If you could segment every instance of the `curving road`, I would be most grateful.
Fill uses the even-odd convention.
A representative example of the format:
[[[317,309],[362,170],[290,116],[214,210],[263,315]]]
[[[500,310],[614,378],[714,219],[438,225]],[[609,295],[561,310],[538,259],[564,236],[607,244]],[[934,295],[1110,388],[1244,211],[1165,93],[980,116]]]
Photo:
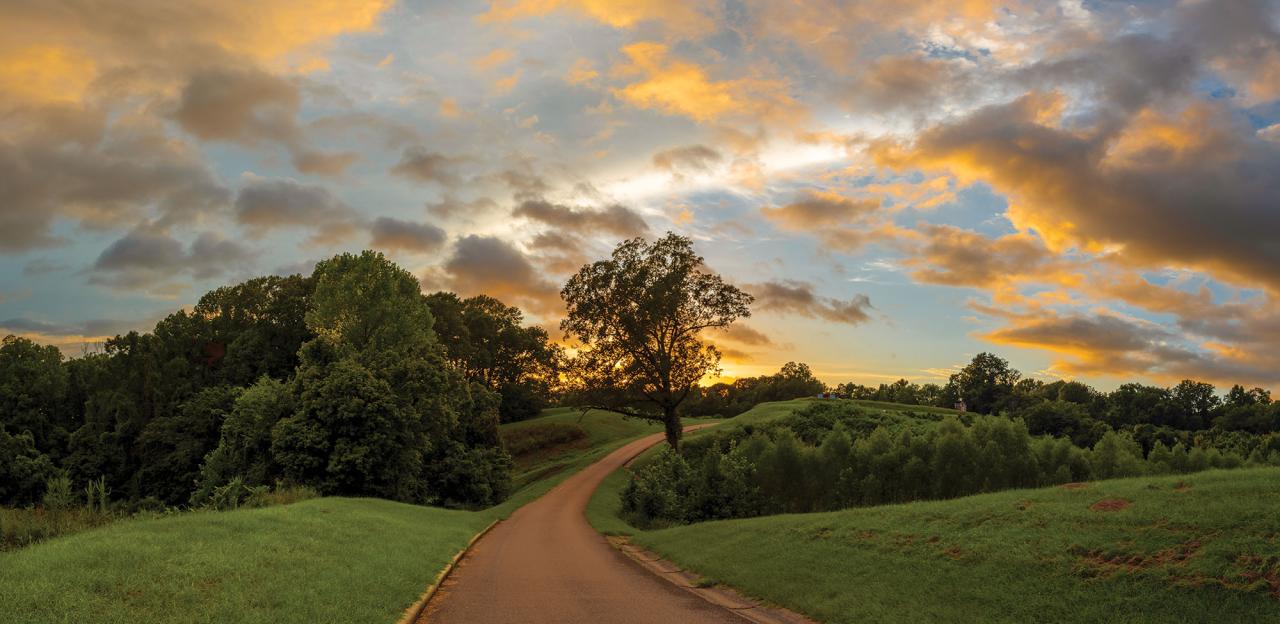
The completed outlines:
[[[740,623],[745,621],[731,611],[709,603],[648,572],[611,546],[585,519],[585,509],[590,496],[604,478],[639,453],[664,439],[661,433],[628,444],[571,477],[540,498],[523,507],[480,539],[460,562],[427,607],[419,622],[443,623],[651,623]]]

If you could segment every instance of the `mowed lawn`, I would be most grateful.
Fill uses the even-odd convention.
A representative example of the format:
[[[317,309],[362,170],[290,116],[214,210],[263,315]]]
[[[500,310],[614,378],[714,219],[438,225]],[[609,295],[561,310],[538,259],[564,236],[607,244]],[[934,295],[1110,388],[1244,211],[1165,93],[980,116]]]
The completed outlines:
[[[711,522],[653,531],[635,531],[619,520],[605,521],[602,529],[633,533],[632,540],[690,569],[764,599],[830,622],[1280,622],[1280,468],[1262,468],[1094,482],[1080,486],[1008,491],[945,501],[913,503],[833,512]],[[602,494],[594,503],[597,527],[609,504]],[[625,483],[616,473],[610,480],[615,491]]]
[[[284,506],[223,512],[178,513],[168,517],[124,521],[0,555],[0,623],[194,623],[198,622],[343,623],[395,622],[475,533],[540,495],[581,468],[631,440],[662,430],[658,425],[597,412],[582,416],[578,410],[548,410],[546,416],[502,427],[506,430],[541,422],[575,422],[584,428],[587,437],[574,443],[540,451],[536,456],[517,460],[524,468],[515,476],[520,489],[501,505],[481,511],[446,510],[365,498],[321,498]]]
[[[429,508],[375,499],[323,498],[282,506],[227,512],[183,513],[172,517],[124,522],[0,555],[0,620],[15,623],[80,622],[123,623],[146,622],[395,622],[469,538],[491,521],[491,514]]]

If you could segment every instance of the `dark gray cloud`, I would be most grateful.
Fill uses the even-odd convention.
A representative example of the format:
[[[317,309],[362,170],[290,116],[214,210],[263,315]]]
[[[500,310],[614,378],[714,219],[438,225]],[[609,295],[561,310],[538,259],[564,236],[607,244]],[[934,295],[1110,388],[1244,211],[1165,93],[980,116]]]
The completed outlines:
[[[554,228],[579,234],[604,233],[620,237],[632,237],[647,233],[649,229],[647,224],[639,214],[625,206],[614,204],[600,209],[576,208],[539,199],[531,199],[523,202],[513,210],[513,216],[523,217],[540,222]]]
[[[444,186],[454,186],[459,180],[456,171],[456,160],[439,153],[430,151],[420,145],[405,149],[399,162],[390,169],[392,174],[412,181],[424,183],[437,183]]]
[[[89,283],[122,290],[145,290],[154,294],[168,295],[185,285],[176,281],[188,276],[195,279],[208,279],[246,268],[256,257],[256,252],[238,243],[209,232],[199,234],[189,245],[185,245],[164,230],[143,226],[129,232],[102,251],[89,270]]]
[[[204,140],[222,140],[253,144],[263,139],[287,142],[295,142],[300,134],[295,121],[301,102],[301,96],[295,84],[252,67],[219,67],[196,72],[192,75],[182,91],[173,116],[184,130]]]
[[[251,237],[260,238],[276,228],[310,228],[313,232],[312,243],[332,243],[350,236],[358,228],[359,218],[355,211],[323,186],[302,183],[288,178],[272,179],[252,177],[241,188],[235,202],[236,219],[248,230]]]
[[[495,237],[471,235],[458,240],[450,257],[439,271],[422,276],[427,289],[443,288],[455,291],[463,295],[488,294],[506,302],[543,316],[555,315],[562,309],[558,287],[546,278],[524,254],[506,241]]]
[[[446,231],[432,224],[408,221],[387,217],[378,217],[370,227],[371,238],[370,245],[377,248],[415,253],[423,253],[436,250],[444,244],[447,238]]]
[[[814,284],[796,280],[782,280],[749,285],[745,288],[756,297],[755,308],[759,310],[817,318],[833,322],[857,325],[872,320],[868,311],[874,309],[868,296],[859,293],[846,301],[814,293]]]
[[[205,141],[226,141],[252,146],[265,142],[279,144],[289,151],[295,170],[309,175],[334,176],[343,174],[359,157],[355,152],[326,152],[313,148],[305,130],[298,125],[297,117],[302,104],[302,92],[297,84],[256,68],[239,66],[209,68],[194,72],[186,83],[171,115],[184,130]]]

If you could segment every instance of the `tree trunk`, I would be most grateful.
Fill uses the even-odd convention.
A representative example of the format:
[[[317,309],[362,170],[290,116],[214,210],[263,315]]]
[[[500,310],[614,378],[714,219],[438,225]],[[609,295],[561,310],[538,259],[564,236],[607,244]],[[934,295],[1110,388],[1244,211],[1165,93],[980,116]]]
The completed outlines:
[[[667,408],[663,407],[663,419],[665,427],[666,439],[668,443],[672,448],[677,450],[682,433],[682,428],[681,421],[674,408]]]

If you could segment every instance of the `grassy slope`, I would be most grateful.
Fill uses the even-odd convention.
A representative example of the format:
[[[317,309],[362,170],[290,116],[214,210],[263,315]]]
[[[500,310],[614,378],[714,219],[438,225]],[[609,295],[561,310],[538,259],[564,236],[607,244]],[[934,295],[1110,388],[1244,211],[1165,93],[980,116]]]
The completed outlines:
[[[574,472],[632,439],[662,430],[658,425],[592,412],[579,422],[588,432],[587,443],[542,456],[524,472],[525,485],[500,506],[473,512],[423,507],[375,499],[324,498],[286,506],[228,512],[185,513],[161,519],[130,520],[0,555],[0,612],[5,622],[335,622],[392,622],[415,600],[455,553],[480,529],[541,495]],[[578,422],[577,410],[552,410],[532,422],[554,419]]]
[[[1276,621],[1280,600],[1280,469],[1266,468],[1096,482],[1083,489],[1051,488],[1002,492],[959,499],[821,513],[705,523],[650,532],[635,532],[633,540],[685,566],[757,596],[832,622],[1002,621],[1007,622],[1253,622]],[[1106,498],[1132,501],[1128,508],[1117,511],[1091,511],[1090,506]],[[1249,572],[1270,574],[1270,581],[1249,576]]]
[[[703,523],[657,531],[637,531],[618,517],[619,493],[628,480],[623,470],[609,476],[592,499],[587,517],[601,532],[632,535],[633,540],[689,568],[754,595],[831,622],[1026,621],[1083,622],[1274,622],[1280,603],[1280,469],[1269,468],[1095,482],[1082,489],[1051,488],[1002,492],[958,499],[810,514]],[[765,404],[729,422],[756,423],[783,416],[803,405],[804,400]],[[1120,511],[1091,511],[1089,507],[1102,499],[1126,499],[1133,504]],[[919,407],[860,401],[865,407],[897,411],[920,411]]]

